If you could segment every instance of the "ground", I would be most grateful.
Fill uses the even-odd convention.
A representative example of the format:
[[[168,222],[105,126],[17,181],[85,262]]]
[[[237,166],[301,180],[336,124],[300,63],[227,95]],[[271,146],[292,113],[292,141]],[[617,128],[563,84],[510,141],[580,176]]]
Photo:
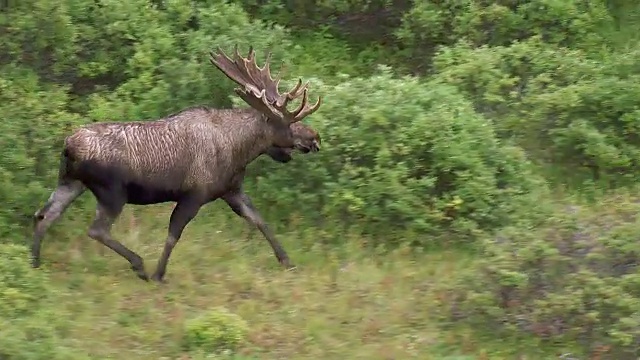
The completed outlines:
[[[220,214],[225,208],[213,206],[203,211],[186,230],[170,261],[165,284],[145,283],[137,278],[124,259],[85,236],[81,230],[59,226],[44,240],[43,263],[50,272],[63,305],[71,315],[68,337],[78,339],[76,346],[96,358],[141,359],[190,359],[180,346],[185,320],[216,306],[223,306],[242,317],[249,325],[249,335],[239,352],[243,359],[463,359],[486,358],[481,347],[469,338],[440,331],[436,325],[437,305],[440,297],[438,285],[454,278],[458,270],[468,264],[471,258],[457,251],[440,250],[427,255],[414,255],[404,248],[382,256],[365,249],[364,241],[347,235],[340,246],[316,244],[311,232],[301,233],[294,228],[277,233],[298,269],[287,272],[279,267],[267,243],[258,231],[252,232],[242,220]],[[114,228],[115,236],[145,259],[148,272],[153,270],[164,241],[170,206],[160,205],[146,208],[127,208]],[[454,355],[465,351],[469,357]]]

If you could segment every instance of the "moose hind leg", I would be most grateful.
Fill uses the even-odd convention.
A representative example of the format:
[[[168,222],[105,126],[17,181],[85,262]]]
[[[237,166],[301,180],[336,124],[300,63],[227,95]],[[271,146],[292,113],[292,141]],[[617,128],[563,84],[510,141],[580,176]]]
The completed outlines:
[[[132,270],[136,273],[139,278],[148,282],[148,276],[144,268],[144,263],[142,258],[137,254],[112,237],[111,230],[113,224],[122,211],[126,201],[116,200],[120,197],[112,197],[108,202],[97,197],[98,201],[95,218],[89,229],[88,236],[100,242],[126,259],[131,265]]]
[[[177,203],[171,215],[168,234],[163,252],[158,262],[156,270],[152,276],[152,280],[159,282],[163,282],[163,280],[170,255],[181,236],[183,231],[186,226],[197,214],[201,206],[201,203],[196,201],[183,201]]]
[[[243,191],[237,192],[229,193],[222,197],[223,199],[234,212],[245,219],[260,230],[269,243],[276,257],[281,265],[288,269],[292,269],[296,267],[291,263],[288,255],[280,243],[276,239],[274,235],[265,222],[257,210],[253,205],[249,197]]]
[[[32,266],[37,269],[40,265],[40,255],[42,239],[48,229],[65,211],[71,203],[83,193],[85,192],[86,188],[80,181],[67,181],[59,184],[55,191],[51,194],[46,204],[35,213],[33,217],[34,223],[34,232],[31,251],[32,255]]]

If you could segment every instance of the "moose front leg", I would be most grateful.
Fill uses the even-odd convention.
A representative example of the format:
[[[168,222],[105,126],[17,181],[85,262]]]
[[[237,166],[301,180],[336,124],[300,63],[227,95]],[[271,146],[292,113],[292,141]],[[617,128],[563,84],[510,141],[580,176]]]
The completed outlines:
[[[267,240],[272,248],[275,255],[279,262],[287,269],[292,269],[296,267],[291,263],[287,254],[281,245],[276,239],[274,235],[268,227],[252,203],[249,197],[243,192],[240,190],[234,192],[228,193],[222,197],[222,198],[236,214],[242,217],[258,228]]]

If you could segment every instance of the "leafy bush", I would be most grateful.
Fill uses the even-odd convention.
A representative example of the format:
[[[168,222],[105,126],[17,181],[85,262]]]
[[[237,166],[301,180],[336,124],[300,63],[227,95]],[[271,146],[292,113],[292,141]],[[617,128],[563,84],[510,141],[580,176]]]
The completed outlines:
[[[535,158],[564,170],[560,175],[570,179],[579,176],[593,180],[616,181],[618,185],[632,181],[640,172],[640,164],[637,159],[640,153],[639,130],[637,123],[640,90],[637,77],[625,64],[630,55],[622,53],[605,61],[596,61],[586,52],[547,44],[538,36],[525,41],[507,46],[473,48],[470,44],[462,42],[454,47],[443,49],[434,59],[438,79],[457,87],[473,101],[475,109],[493,119],[500,138],[516,137],[521,145]]]
[[[411,9],[402,14],[402,23],[395,32],[396,37],[403,46],[398,55],[413,69],[422,71],[430,70],[431,60],[440,47],[451,46],[462,40],[468,41],[472,48],[508,46],[515,42],[528,40],[533,37],[541,38],[547,44],[565,46],[571,48],[595,50],[606,42],[603,31],[611,29],[614,23],[604,2],[600,1],[586,3],[578,0],[548,0],[502,1],[496,2],[472,0],[445,0],[436,2],[415,2]],[[473,58],[462,59],[473,63],[478,60]]]
[[[218,354],[223,353],[232,353],[246,338],[248,331],[248,324],[239,316],[234,314],[223,308],[215,308],[197,317],[187,321],[185,325],[184,346],[186,350],[196,351],[200,350],[206,353]]]
[[[0,209],[0,235],[4,239],[22,239],[23,230],[31,221],[31,215],[36,211],[37,205],[46,200],[46,189],[54,184],[63,133],[77,120],[77,116],[72,115],[64,110],[68,99],[64,87],[43,84],[32,71],[16,67],[8,66],[0,69],[3,75],[0,79],[0,111],[9,121],[0,122],[0,146],[11,151],[4,151],[0,156],[0,184],[6,206]]]
[[[475,236],[476,231],[490,229],[507,224],[521,202],[542,187],[538,179],[530,173],[529,164],[519,149],[497,139],[489,121],[476,113],[469,102],[454,87],[437,82],[422,82],[414,77],[394,78],[389,69],[385,69],[369,79],[352,78],[336,86],[313,85],[327,97],[324,105],[309,122],[321,132],[325,144],[322,151],[289,166],[286,171],[267,171],[278,164],[264,164],[255,194],[266,194],[264,202],[273,201],[276,208],[300,208],[309,218],[331,216],[342,219],[347,223],[357,223],[368,232],[389,235],[411,232],[419,233],[422,245],[452,234],[462,240]],[[290,180],[305,178],[304,183]]]
[[[209,63],[209,52],[219,46],[229,55],[236,43],[242,52],[246,55],[249,46],[254,46],[258,60],[263,61],[267,49],[272,52],[274,65],[288,57],[284,50],[291,46],[287,31],[279,25],[270,25],[258,20],[251,20],[239,5],[226,2],[217,2],[214,6],[205,3],[180,0],[167,3],[164,9],[152,7],[143,11],[128,10],[130,6],[150,7],[148,1],[136,0],[128,3],[113,2],[106,10],[105,18],[98,18],[98,22],[108,22],[117,36],[133,38],[133,42],[125,47],[129,52],[125,66],[117,71],[121,80],[113,86],[114,91],[96,91],[89,96],[90,100],[85,105],[90,117],[98,121],[115,120],[133,120],[157,118],[193,105],[229,106],[234,84]],[[109,22],[110,18],[127,14],[127,21]]]
[[[525,228],[508,227],[492,240],[486,242],[482,260],[458,283],[452,286],[450,303],[445,305],[452,318],[470,325],[480,333],[484,329],[491,329],[492,336],[526,338],[542,344],[575,344],[573,351],[578,350],[585,354],[607,351],[610,359],[635,359],[640,352],[640,245],[637,238],[640,231],[640,200],[627,196],[611,197],[593,210],[577,206],[563,207],[554,210],[542,226]]]

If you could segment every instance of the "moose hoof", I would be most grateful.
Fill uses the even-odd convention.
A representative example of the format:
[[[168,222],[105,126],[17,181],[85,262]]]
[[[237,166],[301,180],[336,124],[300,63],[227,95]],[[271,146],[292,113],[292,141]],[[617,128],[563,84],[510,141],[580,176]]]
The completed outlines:
[[[38,259],[33,259],[31,263],[31,266],[34,268],[39,268],[40,266],[40,260]]]
[[[297,266],[293,264],[287,263],[288,264],[283,264],[283,266],[286,272],[292,272],[297,270]]]
[[[151,280],[154,282],[161,284],[166,284],[167,282],[162,275],[156,274],[154,274],[151,276]]]
[[[149,281],[149,278],[146,272],[142,269],[137,268],[133,266],[131,268],[141,280],[148,281]]]

